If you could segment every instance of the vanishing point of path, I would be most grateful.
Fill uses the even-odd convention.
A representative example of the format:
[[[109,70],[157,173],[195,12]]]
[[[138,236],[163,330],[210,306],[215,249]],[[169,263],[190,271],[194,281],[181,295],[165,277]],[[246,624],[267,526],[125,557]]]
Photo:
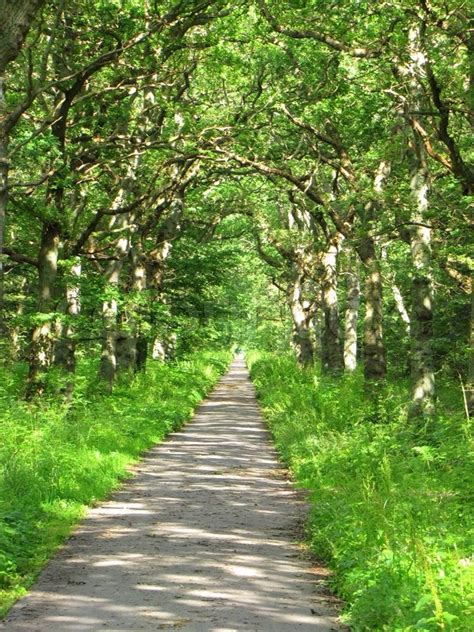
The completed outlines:
[[[0,629],[7,631],[48,632],[174,630],[209,632],[254,631],[291,632],[295,630],[327,631],[340,629],[335,620],[329,597],[317,585],[322,576],[303,555],[296,544],[305,506],[286,479],[269,441],[243,360],[238,357],[212,394],[199,408],[192,423],[149,452],[136,469],[136,475],[108,501],[90,511],[87,518],[45,569],[31,593],[14,607]]]

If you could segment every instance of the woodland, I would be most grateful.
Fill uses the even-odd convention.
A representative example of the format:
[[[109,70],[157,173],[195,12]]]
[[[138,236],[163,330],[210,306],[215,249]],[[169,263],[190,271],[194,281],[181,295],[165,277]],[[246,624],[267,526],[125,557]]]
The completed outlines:
[[[0,0],[0,613],[20,597],[87,506],[106,496],[140,453],[186,420],[225,369],[235,348],[244,349],[264,413],[281,456],[297,482],[314,498],[306,539],[317,557],[331,568],[330,588],[343,599],[343,618],[353,630],[470,630],[474,628],[473,488],[471,419],[474,409],[474,303],[472,299],[472,128],[474,121],[474,41],[469,4],[462,0],[235,0]]]

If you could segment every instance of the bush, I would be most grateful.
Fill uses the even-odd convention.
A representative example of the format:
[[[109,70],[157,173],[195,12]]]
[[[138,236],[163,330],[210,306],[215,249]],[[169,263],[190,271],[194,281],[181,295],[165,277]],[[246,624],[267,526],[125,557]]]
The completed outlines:
[[[81,364],[74,404],[68,408],[53,399],[29,405],[14,397],[20,389],[18,379],[22,374],[21,367],[0,377],[3,386],[0,392],[0,421],[2,432],[0,447],[0,614],[5,614],[12,603],[26,591],[40,569],[83,514],[87,506],[101,500],[128,475],[128,467],[149,447],[162,440],[167,433],[180,427],[191,415],[194,409],[225,370],[231,355],[225,352],[200,352],[186,359],[167,364],[155,363],[150,365],[147,372],[136,376],[132,383],[118,384],[112,395],[105,397],[90,392],[95,375],[95,366],[85,362]]]
[[[251,353],[248,358],[263,410],[282,458],[288,463],[298,484],[311,491],[311,515],[307,534],[314,552],[325,559],[333,569],[333,588],[346,602],[345,618],[354,630],[474,630],[473,612],[474,566],[472,555],[472,494],[474,479],[469,450],[470,435],[462,414],[443,410],[435,420],[424,428],[413,428],[407,421],[408,387],[400,380],[387,383],[369,400],[360,374],[338,378],[321,376],[317,370],[301,370],[290,357]]]

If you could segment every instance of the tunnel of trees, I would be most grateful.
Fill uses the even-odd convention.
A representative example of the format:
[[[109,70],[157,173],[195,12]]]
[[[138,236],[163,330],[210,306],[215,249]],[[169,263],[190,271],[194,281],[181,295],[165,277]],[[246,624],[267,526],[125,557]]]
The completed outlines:
[[[436,538],[428,524],[425,538],[412,538],[418,570],[404,602],[418,608],[419,629],[469,629],[465,604],[467,580],[459,575],[471,566],[466,553],[470,478],[466,463],[474,395],[472,264],[469,254],[473,187],[472,140],[474,85],[474,43],[467,4],[459,0],[323,1],[119,0],[0,0],[0,349],[2,370],[0,459],[7,464],[32,427],[21,426],[22,418],[41,420],[52,409],[64,425],[86,406],[104,402],[137,383],[146,388],[146,374],[206,351],[239,347],[254,351],[255,380],[265,406],[286,370],[301,394],[291,406],[307,404],[305,411],[294,410],[293,431],[314,410],[317,385],[341,419],[358,406],[362,415],[353,424],[370,445],[372,433],[401,437],[396,449],[412,458],[404,474],[441,481],[411,514],[411,524],[430,501],[447,522],[438,539],[454,533],[444,549],[428,548]],[[22,574],[13,541],[34,536],[18,528],[8,491],[9,469],[0,471],[0,591],[16,591]],[[365,594],[365,602],[381,612],[402,612],[401,601],[380,607],[383,597]],[[350,604],[359,590],[355,578],[336,587]],[[358,629],[399,629],[387,613],[385,622],[363,622]],[[388,526],[377,546],[378,553],[391,549]],[[320,543],[320,554],[337,559],[339,553]],[[341,408],[349,392],[357,394],[357,402]],[[390,445],[373,457],[379,467]]]

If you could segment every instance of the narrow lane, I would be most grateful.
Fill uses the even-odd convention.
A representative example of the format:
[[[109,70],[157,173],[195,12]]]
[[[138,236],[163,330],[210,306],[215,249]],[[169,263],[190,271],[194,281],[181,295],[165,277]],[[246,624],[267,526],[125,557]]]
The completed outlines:
[[[237,630],[288,632],[296,630],[321,631],[340,629],[331,615],[330,600],[318,586],[321,576],[302,555],[295,542],[306,507],[284,476],[265,430],[243,360],[238,357],[212,394],[200,407],[189,425],[149,452],[136,470],[136,475],[110,500],[91,510],[87,518],[43,572],[32,592],[14,607],[0,629],[7,631],[50,632],[168,630],[207,632],[231,632]]]

